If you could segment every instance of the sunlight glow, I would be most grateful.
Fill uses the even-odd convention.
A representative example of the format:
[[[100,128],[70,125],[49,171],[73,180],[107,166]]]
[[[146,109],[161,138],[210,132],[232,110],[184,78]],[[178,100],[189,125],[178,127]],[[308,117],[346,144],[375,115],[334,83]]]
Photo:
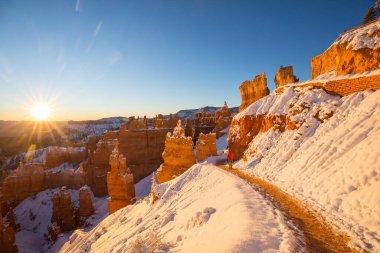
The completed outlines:
[[[49,118],[50,114],[51,111],[49,106],[46,104],[40,103],[42,104],[37,104],[32,107],[31,113],[35,120],[38,121],[45,121]]]

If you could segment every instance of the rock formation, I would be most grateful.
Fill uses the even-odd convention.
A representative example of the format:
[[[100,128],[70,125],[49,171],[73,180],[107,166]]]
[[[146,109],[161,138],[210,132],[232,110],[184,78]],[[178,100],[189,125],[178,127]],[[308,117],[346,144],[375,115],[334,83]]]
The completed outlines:
[[[194,136],[194,131],[192,127],[191,121],[188,117],[186,120],[185,131],[185,136],[188,137],[189,137],[193,138]]]
[[[193,150],[193,142],[191,137],[185,137],[184,130],[181,125],[181,121],[179,120],[176,127],[173,132],[173,134],[168,133],[166,137],[165,144],[165,149],[162,155],[164,162],[161,166],[157,173],[158,182],[162,183],[172,179],[175,177],[180,175],[184,172],[195,163],[195,158]]]
[[[18,252],[17,247],[15,244],[15,239],[16,241],[14,229],[10,226],[5,226],[3,223],[1,211],[1,205],[0,207],[0,252]]]
[[[294,83],[298,81],[298,79],[293,73],[293,66],[285,66],[287,67],[280,66],[276,74],[274,81],[276,85],[276,88],[290,83]]]
[[[32,163],[26,164],[20,163],[20,165],[17,169],[13,171],[4,179],[2,189],[2,201],[15,204],[20,202],[30,196],[46,189],[50,189],[65,186],[72,189],[78,189],[85,184],[85,176],[83,171],[70,169],[65,169],[57,171],[49,170],[45,170],[44,165],[39,163]]]
[[[269,90],[267,86],[267,79],[265,73],[261,73],[260,75],[255,76],[253,80],[251,81],[248,80],[243,82],[240,87],[240,91],[242,99],[242,103],[240,107],[239,106],[239,111],[243,110],[248,106],[261,98],[268,95],[269,94]]]
[[[216,142],[216,134],[214,133],[206,134],[201,133],[197,141],[196,146],[196,155],[197,161],[203,161],[206,159],[211,156],[215,156],[217,155]]]
[[[163,163],[162,152],[164,151],[166,134],[174,129],[172,128],[148,128],[150,129],[138,130],[121,130],[112,132],[112,134],[109,132],[105,133],[103,137],[106,142],[112,142],[116,138],[119,142],[119,152],[128,158],[128,166],[134,177],[135,183],[139,182],[143,178],[149,175]],[[111,143],[112,148],[107,152],[108,154],[107,163],[113,147]],[[97,167],[97,161],[95,157],[94,162]],[[95,196],[100,196],[95,193],[94,191]],[[109,169],[109,164],[106,165]]]
[[[76,148],[49,147],[47,150],[45,162],[45,167],[48,168],[54,168],[62,164],[68,162],[66,163],[78,164],[84,159],[87,154],[85,149],[81,148]]]
[[[216,132],[216,137],[218,138],[223,135],[223,134],[219,132],[223,130],[226,128],[231,124],[232,118],[230,109],[228,107],[226,102],[225,102],[223,107],[214,113],[217,120],[216,122],[216,126],[214,130],[215,134]]]
[[[66,187],[62,187],[60,192],[55,192],[52,197],[53,207],[51,222],[57,224],[59,227],[61,232],[63,232],[73,230],[76,228],[76,221],[71,201],[71,196],[69,191],[67,191]]]
[[[42,164],[26,164],[20,163],[19,167],[13,171],[4,179],[2,189],[2,200],[4,201],[13,202],[17,203],[23,200],[29,196],[45,189],[44,180],[44,168]]]
[[[97,147],[93,154],[93,164],[87,168],[87,177],[90,182],[89,185],[91,186],[95,196],[103,196],[107,195],[107,174],[110,169],[109,162],[109,158],[112,152],[113,147],[112,140],[106,140],[102,139],[97,143]]]
[[[123,155],[119,153],[119,145],[117,139],[114,142],[115,147],[112,152],[109,158],[109,163],[111,167],[110,171],[107,175],[107,180],[108,192],[110,196],[108,202],[108,206],[109,214],[113,213],[118,210],[130,204],[134,204],[135,192],[133,175],[127,167],[126,164],[126,159]]]
[[[79,200],[78,219],[80,223],[81,223],[93,214],[94,210],[92,200],[91,194],[91,190],[86,186],[84,186],[80,188],[79,193]]]
[[[311,60],[312,74],[312,79],[329,72],[334,71],[336,75],[341,75],[361,73],[372,70],[379,69],[380,67],[380,34],[379,30],[380,24],[380,20],[376,21],[348,31],[343,34],[322,54],[316,57]]]
[[[163,118],[165,117],[161,114],[159,114],[153,119],[153,123],[152,124],[153,128],[168,128],[173,129],[176,125],[176,123],[179,119],[179,115],[177,114],[171,114],[170,113],[169,118]]]

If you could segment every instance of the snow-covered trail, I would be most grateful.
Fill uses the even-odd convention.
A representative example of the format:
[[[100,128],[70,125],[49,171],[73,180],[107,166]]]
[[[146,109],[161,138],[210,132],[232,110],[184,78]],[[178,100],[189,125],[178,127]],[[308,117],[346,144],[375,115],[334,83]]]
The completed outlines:
[[[294,225],[295,232],[299,237],[296,239],[298,247],[307,249],[307,252],[313,252],[317,253],[324,252],[357,252],[356,250],[349,247],[348,244],[350,238],[346,235],[336,233],[331,225],[325,219],[315,212],[310,210],[304,205],[293,197],[286,193],[276,186],[271,184],[264,180],[245,173],[240,170],[230,169],[225,165],[219,165],[219,167],[231,173],[236,175],[247,182],[252,185],[254,189],[260,192],[267,200],[271,201],[274,207],[281,212],[287,222],[288,223]],[[296,249],[295,253],[300,251]]]
[[[153,203],[147,198],[131,206],[127,206],[104,219],[99,225],[89,232],[75,231],[67,243],[60,250],[60,252],[194,252],[242,252],[264,252],[268,253],[277,252],[304,252],[305,249],[299,241],[299,235],[295,233],[295,229],[287,222],[282,213],[275,209],[270,202],[243,180],[211,164],[196,164],[179,177],[154,187],[158,199]]]

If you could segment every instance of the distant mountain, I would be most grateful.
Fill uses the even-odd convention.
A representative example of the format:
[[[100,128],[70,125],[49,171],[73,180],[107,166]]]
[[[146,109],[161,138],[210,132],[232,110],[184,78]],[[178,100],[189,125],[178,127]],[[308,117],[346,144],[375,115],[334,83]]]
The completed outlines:
[[[220,107],[206,106],[201,108],[195,109],[189,109],[181,110],[176,113],[178,113],[180,118],[190,118],[196,113],[214,113],[222,107]],[[232,112],[233,113],[237,113],[239,107],[231,107],[233,108],[229,108]]]

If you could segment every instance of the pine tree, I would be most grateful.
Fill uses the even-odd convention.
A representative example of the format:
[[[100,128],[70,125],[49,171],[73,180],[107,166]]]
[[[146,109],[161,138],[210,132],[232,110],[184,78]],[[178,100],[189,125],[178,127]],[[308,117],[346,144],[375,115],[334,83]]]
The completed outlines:
[[[377,12],[377,17],[380,17],[380,0],[377,0],[377,1],[374,6],[374,7]]]
[[[376,12],[374,7],[370,7],[366,14],[365,15],[363,22],[363,24],[366,24],[376,19]]]

